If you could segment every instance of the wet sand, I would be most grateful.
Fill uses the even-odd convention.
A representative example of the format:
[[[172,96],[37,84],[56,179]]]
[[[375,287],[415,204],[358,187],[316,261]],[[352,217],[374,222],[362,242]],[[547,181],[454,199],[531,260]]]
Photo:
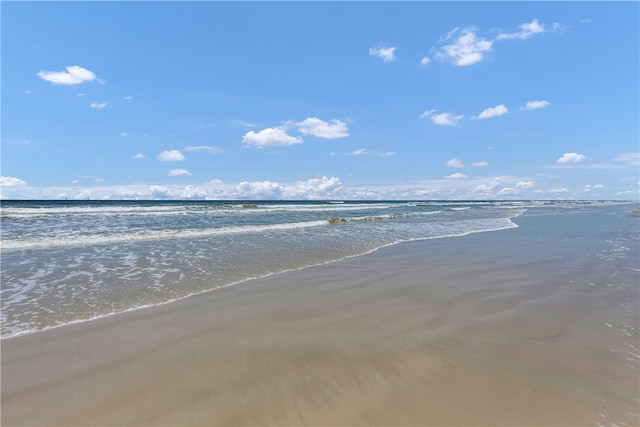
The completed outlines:
[[[630,249],[614,238],[617,225],[605,226],[595,235],[585,215],[523,216],[515,220],[521,228],[446,239],[412,242],[384,248],[368,255],[251,281],[173,303],[19,337],[2,340],[2,425],[509,425],[639,425],[640,345],[638,331],[639,281],[636,240]]]

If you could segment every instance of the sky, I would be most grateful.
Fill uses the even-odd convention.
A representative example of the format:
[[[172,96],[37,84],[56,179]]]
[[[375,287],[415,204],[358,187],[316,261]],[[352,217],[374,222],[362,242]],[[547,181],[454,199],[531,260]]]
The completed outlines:
[[[1,147],[0,196],[4,199],[430,199],[462,200],[493,199],[638,199],[640,186],[639,30],[640,2],[41,2],[3,1],[1,6]]]

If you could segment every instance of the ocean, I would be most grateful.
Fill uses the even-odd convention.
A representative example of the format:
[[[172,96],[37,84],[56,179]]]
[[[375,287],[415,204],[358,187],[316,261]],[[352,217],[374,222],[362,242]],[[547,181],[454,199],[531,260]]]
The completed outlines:
[[[372,202],[332,201],[2,201],[0,206],[1,282],[1,337],[5,338],[103,317],[148,306],[159,305],[218,288],[242,283],[250,279],[326,263],[368,253],[382,247],[411,240],[445,238],[517,227],[512,219],[522,215],[576,212],[596,210],[629,217],[638,205],[629,202],[517,201],[378,201]]]

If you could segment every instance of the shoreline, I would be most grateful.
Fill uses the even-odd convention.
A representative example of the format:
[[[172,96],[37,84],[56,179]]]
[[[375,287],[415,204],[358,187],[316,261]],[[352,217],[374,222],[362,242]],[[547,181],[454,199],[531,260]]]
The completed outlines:
[[[566,215],[550,217],[518,216],[520,227],[459,237],[405,242],[339,261],[266,276],[166,304],[2,340],[2,425],[306,425],[440,425],[444,424],[555,425],[637,424],[639,354],[637,266],[613,256],[623,251],[586,226],[592,222]]]

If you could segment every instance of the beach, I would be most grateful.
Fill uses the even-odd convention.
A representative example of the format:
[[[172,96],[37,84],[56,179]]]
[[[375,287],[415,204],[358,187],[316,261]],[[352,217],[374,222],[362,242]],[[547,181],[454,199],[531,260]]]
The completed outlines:
[[[439,425],[530,426],[639,425],[640,382],[638,217],[597,211],[591,212],[525,215],[512,219],[519,227],[455,237],[413,241],[387,246],[365,255],[260,278],[164,304],[2,340],[2,425]]]

